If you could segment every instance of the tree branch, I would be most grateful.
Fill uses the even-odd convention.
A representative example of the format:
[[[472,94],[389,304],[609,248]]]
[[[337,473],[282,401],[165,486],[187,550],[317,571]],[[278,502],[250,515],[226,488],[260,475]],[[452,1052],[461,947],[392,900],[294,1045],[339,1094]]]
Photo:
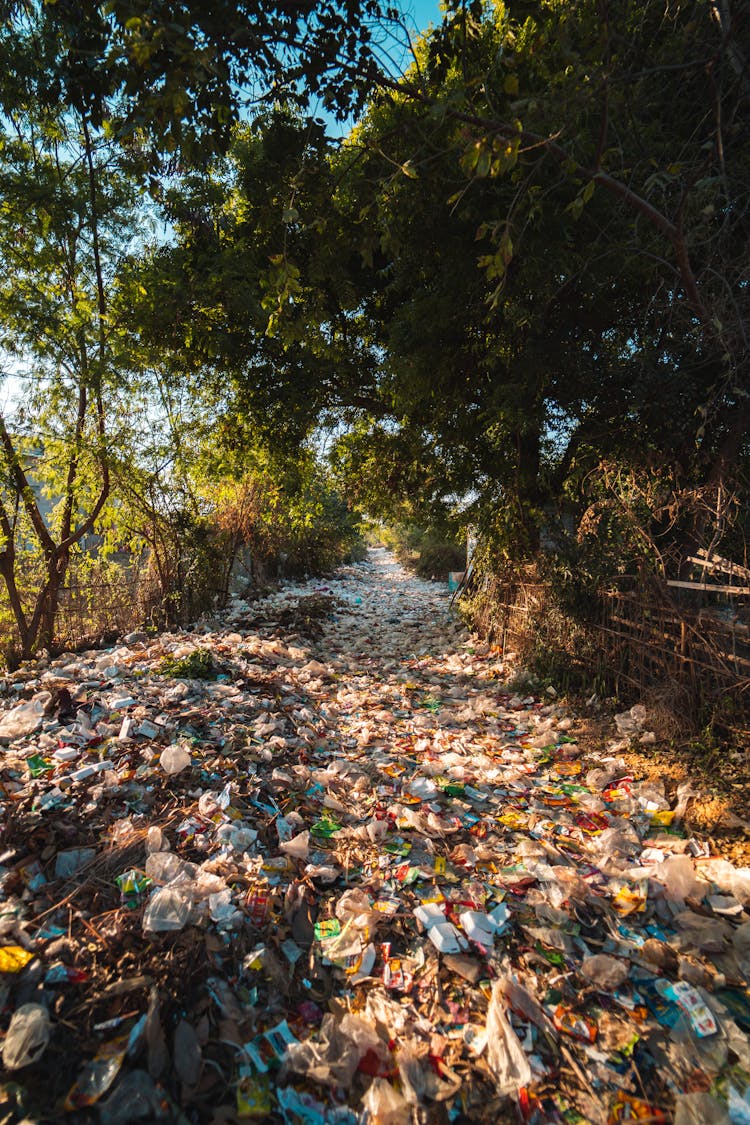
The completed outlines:
[[[31,486],[21,464],[20,458],[14,446],[13,441],[6,426],[2,413],[0,413],[0,443],[4,450],[8,467],[15,489],[21,498],[39,542],[46,554],[51,554],[56,547],[42,516]]]

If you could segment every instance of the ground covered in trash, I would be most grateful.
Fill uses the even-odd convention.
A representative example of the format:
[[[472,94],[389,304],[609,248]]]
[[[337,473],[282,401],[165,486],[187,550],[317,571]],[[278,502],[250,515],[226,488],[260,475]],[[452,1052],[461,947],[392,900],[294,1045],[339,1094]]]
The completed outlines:
[[[231,1122],[253,1118],[287,1125],[534,1122],[750,1122],[750,871],[722,859],[690,826],[696,786],[629,772],[629,741],[643,738],[648,716],[633,708],[596,748],[577,739],[582,726],[553,694],[513,694],[500,655],[470,638],[450,611],[443,588],[409,576],[383,551],[372,551],[367,562],[341,570],[333,580],[285,588],[260,603],[233,602],[226,612],[190,631],[152,637],[133,633],[115,646],[27,667],[6,678],[0,698],[0,751],[3,827],[0,861],[0,988],[2,992],[1,1122]]]

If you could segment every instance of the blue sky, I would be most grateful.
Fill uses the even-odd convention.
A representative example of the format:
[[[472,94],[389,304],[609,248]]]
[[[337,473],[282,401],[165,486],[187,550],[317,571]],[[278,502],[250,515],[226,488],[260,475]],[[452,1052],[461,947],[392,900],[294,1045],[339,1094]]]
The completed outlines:
[[[440,17],[439,3],[438,0],[401,0],[398,6],[406,13],[412,17],[416,25],[419,30],[425,30],[430,22],[437,23]]]
[[[426,31],[430,24],[437,25],[441,19],[440,0],[384,0],[384,7],[388,3],[402,13],[404,24],[411,38],[416,38],[419,33]],[[411,61],[402,31],[394,37],[383,41],[383,45],[390,55],[392,73],[396,73],[408,66]],[[321,103],[311,106],[313,114],[325,121],[330,135],[335,138],[344,138],[357,121],[353,117],[341,122],[336,121],[334,117],[325,111]],[[385,60],[381,57],[381,64]]]

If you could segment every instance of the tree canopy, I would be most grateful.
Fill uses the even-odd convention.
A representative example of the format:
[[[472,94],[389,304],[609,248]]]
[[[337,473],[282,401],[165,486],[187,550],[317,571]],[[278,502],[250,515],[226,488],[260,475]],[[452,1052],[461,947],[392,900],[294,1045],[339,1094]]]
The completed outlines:
[[[446,4],[442,21],[413,44],[405,74],[374,64],[390,14],[370,3],[201,5],[134,2],[87,5],[14,3],[0,35],[5,136],[2,206],[9,251],[1,327],[14,348],[65,385],[63,355],[72,348],[80,370],[84,333],[93,332],[85,363],[111,386],[153,396],[189,393],[205,423],[194,450],[211,445],[211,471],[239,477],[238,460],[265,445],[293,458],[330,434],[331,470],[352,501],[389,518],[483,520],[510,553],[533,554],[550,528],[585,510],[603,465],[652,476],[655,520],[669,529],[676,557],[688,554],[733,489],[739,511],[750,408],[747,355],[749,150],[744,128],[749,88],[744,46],[747,6],[680,0],[669,9],[632,0]],[[362,111],[343,144],[332,141],[315,100],[331,114]],[[81,281],[79,297],[52,275],[72,252]],[[88,410],[100,384],[82,376]],[[100,475],[108,473],[99,438]]]
[[[152,144],[154,153],[177,153],[182,161],[199,163],[215,151],[226,147],[239,116],[264,102],[284,95],[305,107],[316,102],[343,118],[361,103],[374,72],[371,31],[381,11],[376,0],[331,0],[325,3],[291,4],[264,0],[217,0],[209,5],[195,0],[171,0],[156,4],[151,0],[113,0],[104,4],[70,0],[16,0],[5,5],[7,12],[0,34],[0,57],[4,63],[0,80],[0,100],[7,106],[32,89],[36,98],[51,107],[66,105],[87,116],[93,128],[106,127],[123,142],[137,147]]]

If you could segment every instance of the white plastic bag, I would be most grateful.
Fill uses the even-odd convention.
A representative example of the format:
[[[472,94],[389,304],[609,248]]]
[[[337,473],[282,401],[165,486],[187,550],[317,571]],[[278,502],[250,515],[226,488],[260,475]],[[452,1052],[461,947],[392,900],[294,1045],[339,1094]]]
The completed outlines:
[[[279,845],[280,851],[298,860],[307,861],[309,854],[309,847],[310,833],[306,830]]]
[[[166,747],[162,752],[159,760],[162,768],[167,775],[175,775],[191,765],[191,756],[189,752],[183,745],[176,744]]]
[[[19,1007],[14,1013],[4,1040],[2,1052],[3,1063],[8,1070],[19,1069],[37,1061],[45,1051],[49,1041],[51,1029],[47,1008],[40,1004],[28,1003]]]

